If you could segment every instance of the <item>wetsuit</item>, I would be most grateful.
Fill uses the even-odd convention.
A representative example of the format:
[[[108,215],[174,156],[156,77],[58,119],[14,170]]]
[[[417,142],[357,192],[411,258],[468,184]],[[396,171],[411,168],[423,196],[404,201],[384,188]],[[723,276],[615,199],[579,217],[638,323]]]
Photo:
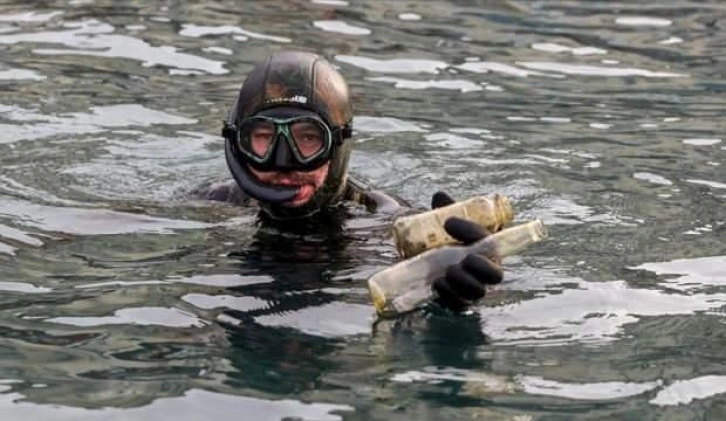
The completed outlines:
[[[410,206],[401,198],[395,198],[382,192],[374,190],[358,180],[348,177],[341,200],[363,205],[370,212],[388,214],[393,214],[403,211]],[[257,201],[244,193],[234,180],[216,180],[204,184],[196,188],[191,192],[192,196],[201,199],[224,202],[239,206],[252,207],[257,206]]]

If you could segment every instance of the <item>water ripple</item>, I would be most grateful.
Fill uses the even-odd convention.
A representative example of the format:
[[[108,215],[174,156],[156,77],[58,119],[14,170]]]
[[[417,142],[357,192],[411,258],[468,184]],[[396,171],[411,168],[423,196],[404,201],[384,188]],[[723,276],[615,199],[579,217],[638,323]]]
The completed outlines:
[[[583,65],[566,63],[548,62],[519,62],[518,64],[528,69],[550,72],[561,73],[568,75],[599,76],[612,77],[620,77],[639,76],[649,78],[672,78],[687,77],[688,75],[679,73],[669,72],[660,72],[637,68],[626,68]]]
[[[271,400],[226,394],[192,388],[179,397],[159,399],[149,405],[138,408],[96,408],[90,409],[56,405],[41,405],[28,402],[22,394],[16,392],[0,394],[0,406],[5,417],[16,420],[38,418],[59,421],[118,421],[132,419],[163,419],[171,417],[179,421],[195,421],[203,419],[212,419],[223,418],[235,413],[243,413],[255,420],[264,421],[277,421],[285,419],[296,419],[314,421],[339,421],[343,419],[332,412],[350,412],[354,409],[347,405],[341,405],[318,403],[304,403],[294,400]]]
[[[559,345],[572,341],[578,341],[592,343],[603,343],[614,340],[622,333],[623,326],[637,322],[640,318],[648,316],[688,314],[716,309],[726,305],[726,293],[714,294],[699,293],[684,295],[655,290],[632,288],[622,281],[600,282],[590,282],[580,281],[577,289],[568,289],[554,295],[541,294],[536,298],[518,303],[497,307],[485,308],[480,311],[484,323],[484,331],[493,338],[511,343],[535,345]]]
[[[726,376],[722,375],[709,375],[687,380],[682,380],[674,382],[658,393],[649,403],[659,406],[675,406],[684,404],[688,404],[695,400],[701,400],[716,395],[726,393]]]
[[[47,231],[81,235],[108,235],[134,233],[172,234],[176,229],[199,229],[210,225],[202,222],[179,220],[121,212],[105,209],[91,209],[47,206],[34,204],[26,201],[8,200],[0,200],[0,215],[14,218],[19,224],[40,229]]]
[[[334,58],[338,61],[368,70],[368,71],[384,73],[429,73],[438,74],[440,70],[444,69],[448,67],[447,63],[435,60],[415,59],[376,59],[368,57],[345,55],[338,55]]]
[[[52,116],[40,113],[35,110],[24,109],[17,107],[0,108],[0,116],[15,122],[15,124],[0,124],[0,129],[4,133],[0,143],[10,143],[22,140],[32,140],[65,134],[78,134],[102,132],[110,128],[118,128],[138,126],[147,127],[158,124],[171,125],[192,124],[194,120],[147,108],[137,104],[117,104],[119,105],[99,106],[91,107],[90,113],[70,113],[57,116]]]
[[[371,34],[371,30],[366,28],[351,25],[343,21],[335,20],[320,20],[313,22],[313,26],[328,32],[333,32],[348,35],[354,35],[358,36]]]
[[[175,308],[151,307],[138,307],[136,308],[126,308],[115,311],[112,316],[92,317],[55,317],[46,319],[45,322],[85,327],[111,325],[149,325],[179,328],[184,327],[203,327],[208,323],[191,314]]]
[[[111,25],[95,20],[87,20],[79,22],[64,24],[69,30],[63,31],[56,31],[40,32],[29,34],[18,34],[0,35],[0,44],[36,43],[51,44],[60,44],[73,49],[60,49],[38,48],[33,51],[37,54],[54,55],[79,55],[99,57],[126,58],[141,61],[143,65],[149,67],[159,65],[167,66],[173,69],[196,70],[213,74],[224,74],[228,72],[224,67],[224,62],[211,60],[190,54],[178,52],[176,47],[162,46],[155,47],[145,41],[124,35],[113,35],[114,29]]]
[[[407,89],[420,90],[432,88],[436,89],[453,90],[457,90],[463,93],[480,91],[484,89],[484,87],[468,80],[457,79],[449,80],[436,80],[420,81],[389,77],[374,77],[367,79],[376,82],[393,83],[396,88],[401,89]]]
[[[288,43],[292,41],[289,38],[267,35],[250,31],[234,26],[204,26],[192,24],[183,24],[180,32],[178,33],[182,36],[197,38],[211,35],[215,36],[220,35],[227,35],[229,34],[236,35],[235,40],[241,41],[245,41],[250,38],[273,41],[283,43]]]

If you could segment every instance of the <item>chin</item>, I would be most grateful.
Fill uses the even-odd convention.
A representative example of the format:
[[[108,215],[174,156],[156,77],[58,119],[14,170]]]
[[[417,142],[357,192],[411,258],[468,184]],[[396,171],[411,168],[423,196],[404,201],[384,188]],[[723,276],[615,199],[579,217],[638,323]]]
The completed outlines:
[[[281,205],[287,208],[298,208],[303,206],[307,204],[310,200],[308,198],[307,200],[301,201],[293,201],[284,203]]]

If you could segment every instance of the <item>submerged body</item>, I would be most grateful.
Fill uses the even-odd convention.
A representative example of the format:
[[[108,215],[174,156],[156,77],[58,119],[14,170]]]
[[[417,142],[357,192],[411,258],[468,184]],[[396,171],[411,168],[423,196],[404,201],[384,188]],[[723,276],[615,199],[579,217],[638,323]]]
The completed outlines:
[[[335,203],[332,207],[348,202],[364,206],[370,212],[386,214],[394,214],[408,210],[410,206],[403,199],[391,196],[383,192],[370,189],[367,185],[348,176],[346,181],[340,201]],[[234,180],[219,180],[206,183],[194,189],[190,194],[195,198],[229,203],[237,206],[252,207],[259,207],[258,201],[245,193]]]

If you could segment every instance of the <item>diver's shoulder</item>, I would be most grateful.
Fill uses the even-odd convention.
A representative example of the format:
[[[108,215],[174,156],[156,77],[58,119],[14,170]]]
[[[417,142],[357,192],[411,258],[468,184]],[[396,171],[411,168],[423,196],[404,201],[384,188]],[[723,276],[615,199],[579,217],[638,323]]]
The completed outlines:
[[[349,176],[346,182],[346,199],[366,206],[371,212],[387,214],[395,214],[410,207],[409,203],[400,197],[392,195],[382,191],[374,189],[360,180]]]
[[[219,201],[241,206],[247,206],[251,204],[252,199],[242,191],[234,180],[226,179],[209,180],[195,188],[189,193],[192,197],[203,200]]]

